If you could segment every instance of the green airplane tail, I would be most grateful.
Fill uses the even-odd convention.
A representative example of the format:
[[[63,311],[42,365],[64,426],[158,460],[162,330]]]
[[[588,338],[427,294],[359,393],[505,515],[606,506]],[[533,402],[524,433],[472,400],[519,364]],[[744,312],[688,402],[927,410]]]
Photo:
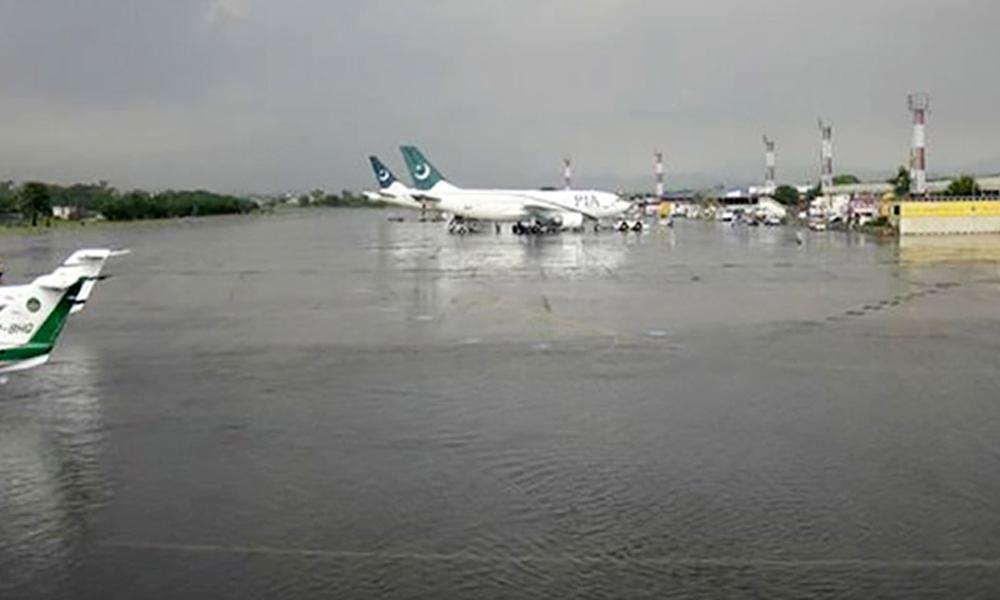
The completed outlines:
[[[54,345],[66,322],[76,302],[77,296],[86,280],[82,278],[67,289],[56,305],[31,338],[28,344],[44,344],[50,347]]]
[[[444,176],[427,160],[417,147],[410,145],[403,145],[400,149],[409,172],[416,188],[425,191],[430,189],[436,184],[445,180]]]
[[[38,328],[26,343],[13,347],[0,350],[0,366],[7,362],[28,360],[47,355],[51,352],[76,302],[77,295],[86,281],[82,279],[65,290],[55,305]]]

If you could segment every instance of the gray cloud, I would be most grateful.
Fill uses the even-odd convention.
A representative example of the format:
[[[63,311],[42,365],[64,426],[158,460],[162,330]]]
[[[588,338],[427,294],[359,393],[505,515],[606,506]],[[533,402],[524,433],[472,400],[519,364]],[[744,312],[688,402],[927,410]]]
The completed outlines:
[[[780,179],[792,181],[815,179],[818,168],[817,115],[834,122],[837,170],[879,175],[904,161],[910,136],[905,94],[919,89],[932,94],[930,166],[933,171],[1000,170],[994,102],[1000,90],[993,63],[1000,50],[994,30],[1000,8],[993,0],[913,0],[606,1],[540,0],[474,1],[181,0],[168,2],[12,0],[0,5],[0,178],[108,179],[126,186],[205,186],[228,190],[369,186],[365,155],[375,151],[402,170],[395,148],[401,142],[417,142],[452,178],[467,184],[539,185],[557,182],[562,155],[572,154],[579,184],[632,187],[649,184],[653,148],[664,150],[674,186],[756,181],[762,169],[761,133],[767,132],[778,141]]]

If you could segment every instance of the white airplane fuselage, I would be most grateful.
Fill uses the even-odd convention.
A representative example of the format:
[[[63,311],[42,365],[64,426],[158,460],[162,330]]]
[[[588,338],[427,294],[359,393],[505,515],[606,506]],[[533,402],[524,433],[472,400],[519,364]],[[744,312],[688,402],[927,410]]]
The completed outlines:
[[[445,182],[440,182],[426,192],[410,191],[418,198],[422,195],[433,199],[433,205],[436,209],[473,219],[513,222],[555,217],[561,221],[573,223],[577,227],[584,219],[597,220],[617,216],[627,211],[631,204],[612,193],[589,190],[534,190],[458,188]]]
[[[557,225],[563,228],[581,226],[585,220],[596,221],[626,213],[632,205],[614,193],[588,190],[480,189],[459,187],[452,184],[433,166],[415,145],[402,145],[400,150],[416,189],[413,194],[416,200],[430,200],[440,210],[464,217],[491,221],[526,222],[534,227],[540,225],[550,226]]]

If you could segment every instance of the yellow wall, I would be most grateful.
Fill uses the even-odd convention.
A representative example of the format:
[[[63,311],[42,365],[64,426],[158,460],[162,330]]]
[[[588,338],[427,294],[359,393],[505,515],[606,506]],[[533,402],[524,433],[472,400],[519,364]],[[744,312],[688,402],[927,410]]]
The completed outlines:
[[[978,200],[976,201],[903,201],[899,203],[900,209],[900,217],[951,217],[1000,216],[1000,201],[990,201]]]

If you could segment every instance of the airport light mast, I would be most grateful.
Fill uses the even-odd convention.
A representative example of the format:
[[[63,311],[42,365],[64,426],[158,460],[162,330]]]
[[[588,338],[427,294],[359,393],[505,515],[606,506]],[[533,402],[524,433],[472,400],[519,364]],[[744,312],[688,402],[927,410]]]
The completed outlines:
[[[775,142],[765,134],[763,138],[766,153],[765,158],[765,193],[770,194],[776,190],[776,161]]]
[[[911,161],[911,193],[919,195],[927,194],[926,160],[926,134],[925,130],[926,118],[929,108],[929,96],[923,92],[908,95],[908,107],[913,116],[913,135]]]
[[[568,155],[563,160],[563,170],[564,186],[566,190],[572,189],[571,180],[572,175],[571,164],[571,159]]]
[[[663,153],[659,150],[654,151],[656,184],[655,191],[656,198],[660,200],[663,196],[665,191],[664,184],[664,174]]]
[[[820,118],[818,122],[819,129],[821,133],[821,173],[820,188],[823,193],[828,193],[833,185],[833,155],[832,132],[832,125],[826,123]]]

